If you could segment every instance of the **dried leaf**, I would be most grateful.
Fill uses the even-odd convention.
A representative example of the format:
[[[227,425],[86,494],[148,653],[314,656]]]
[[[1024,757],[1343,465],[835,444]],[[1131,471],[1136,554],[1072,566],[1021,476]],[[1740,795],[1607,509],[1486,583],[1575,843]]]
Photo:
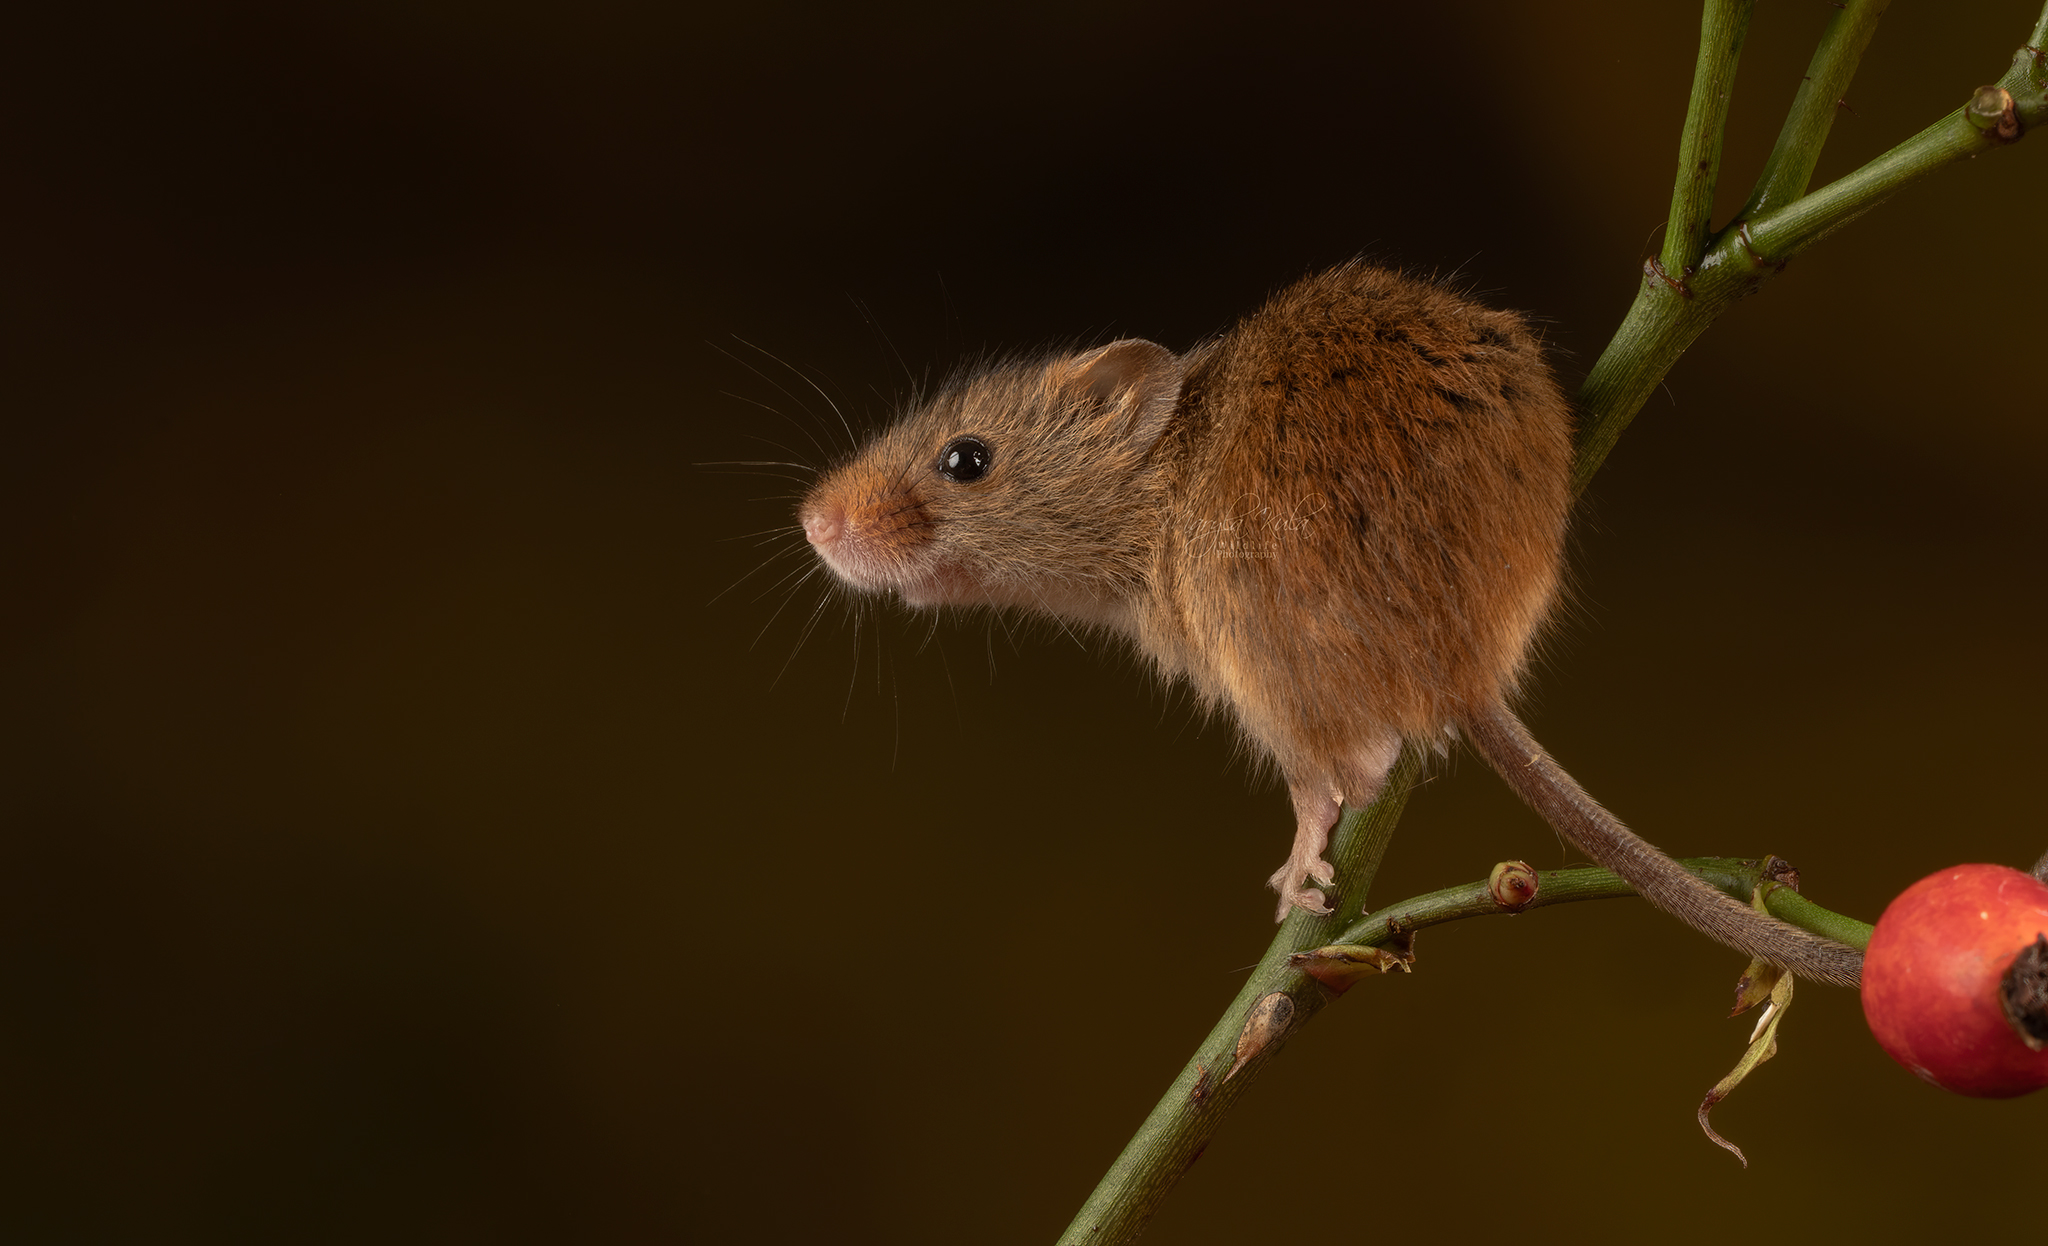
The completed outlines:
[[[1749,966],[1736,986],[1736,1000],[1729,1017],[1736,1016],[1769,998],[1782,972],[1778,966],[1756,959]]]
[[[1413,953],[1361,945],[1341,945],[1329,945],[1289,956],[1288,964],[1312,977],[1340,995],[1362,978],[1389,972],[1397,968],[1408,973],[1414,958]]]
[[[1741,1149],[1718,1134],[1709,1123],[1709,1111],[1725,1098],[1757,1067],[1777,1053],[1776,1030],[1791,1003],[1795,978],[1792,974],[1780,972],[1769,994],[1770,1003],[1761,1015],[1753,1032],[1748,1050],[1732,1071],[1711,1089],[1701,1103],[1698,1113],[1700,1127],[1712,1141],[1733,1153],[1747,1168],[1747,1160]]]

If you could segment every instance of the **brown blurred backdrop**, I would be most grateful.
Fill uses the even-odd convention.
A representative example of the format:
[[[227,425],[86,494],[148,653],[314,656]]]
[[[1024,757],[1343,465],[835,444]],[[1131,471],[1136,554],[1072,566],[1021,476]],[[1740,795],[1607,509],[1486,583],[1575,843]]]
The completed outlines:
[[[1183,349],[1294,277],[1358,253],[1458,279],[1541,318],[1574,384],[1620,317],[1665,211],[1698,24],[1688,5],[1050,5],[1015,11],[618,3],[547,8],[476,4],[190,5],[45,13],[12,37],[3,100],[8,225],[0,780],[0,1236],[34,1242],[1047,1242],[1057,1233],[1270,938],[1266,877],[1289,839],[1284,796],[1128,658],[1035,626],[830,611],[799,647],[818,598],[789,524],[797,480],[700,465],[737,460],[820,462],[921,380],[995,348],[1141,334]],[[1544,662],[1532,725],[1590,788],[1667,849],[1793,857],[1821,902],[1865,917],[1938,865],[2039,854],[2042,553],[2041,219],[2048,151],[2031,143],[1942,173],[1821,246],[1709,333],[1631,430],[1580,514],[1574,608]],[[1770,1064],[1716,1114],[1751,1169],[1702,1140],[1693,1108],[1739,1054],[1750,1022],[1721,1019],[1740,962],[1638,906],[1616,902],[1432,932],[1417,975],[1364,985],[1294,1042],[1185,1182],[1147,1240],[1211,1244],[1315,1233],[1705,1242],[1754,1219],[1829,1239],[2028,1232],[2010,1192],[2038,1184],[2048,1101],[1963,1103],[1917,1083],[1876,1051],[1850,993],[1805,987]],[[1818,175],[1826,181],[1901,140],[1998,75],[2035,17],[2027,0],[1964,7],[1901,0],[1878,34]],[[1416,796],[1375,900],[1480,877],[1500,857],[1572,857],[1478,765],[1456,762]],[[1830,13],[1822,0],[1759,5],[1734,105],[1723,211],[1741,200]]]

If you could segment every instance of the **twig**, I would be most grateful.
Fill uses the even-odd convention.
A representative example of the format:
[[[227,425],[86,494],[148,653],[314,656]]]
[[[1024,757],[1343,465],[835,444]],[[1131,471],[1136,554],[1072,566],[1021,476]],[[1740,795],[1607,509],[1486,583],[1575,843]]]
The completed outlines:
[[[1803,196],[1848,85],[1890,0],[1852,0],[1836,11],[1824,32],[1771,153],[1746,204],[1735,215],[1744,221]]]
[[[1582,492],[1632,418],[1686,348],[1731,304],[1756,290],[1799,252],[1878,205],[1905,185],[1947,164],[2011,144],[2048,116],[2048,60],[2040,50],[2048,36],[2048,8],[2024,46],[2016,53],[2006,75],[1993,87],[1980,89],[1965,105],[1857,171],[1811,193],[1749,216],[1741,215],[1717,232],[1691,271],[1670,275],[1655,262],[1647,265],[1634,305],[1582,386],[1578,399],[1583,421],[1573,487]],[[1754,198],[1759,202],[1808,177],[1826,127],[1815,120],[1799,126],[1800,102]],[[1876,0],[1856,0],[1831,26],[1815,65],[1831,80],[1845,84],[1870,32],[1848,24],[1853,17],[1875,23]],[[1818,92],[1802,92],[1800,99],[1814,109]],[[1988,103],[2003,103],[1994,117]]]
[[[1663,250],[1658,261],[1662,274],[1680,282],[1696,265],[1708,242],[1711,210],[1720,166],[1721,148],[1739,57],[1756,0],[1709,0],[1704,7],[1700,47],[1688,110],[1679,145],[1679,162]]]
[[[1339,944],[1381,947],[1414,930],[1468,918],[1529,911],[1574,902],[1635,896],[1634,888],[1609,869],[1586,867],[1537,872],[1537,895],[1523,907],[1513,910],[1503,907],[1484,880],[1434,892],[1383,907],[1344,930],[1333,942]],[[1786,887],[1770,890],[1765,905],[1772,914],[1789,923],[1861,949],[1867,945],[1872,927],[1855,919],[1827,910]],[[1732,897],[1748,903],[1758,883],[1767,880],[1766,861],[1721,857],[1679,858],[1679,864]]]
[[[1294,950],[1331,944],[1363,902],[1366,885],[1375,874],[1420,769],[1420,755],[1412,748],[1405,750],[1387,779],[1384,796],[1365,810],[1346,809],[1333,833],[1328,859],[1336,866],[1337,887],[1330,894],[1332,914],[1319,917],[1298,909],[1289,916],[1237,996],[1119,1156],[1060,1240],[1064,1244],[1127,1242],[1137,1235],[1166,1193],[1201,1152],[1260,1065],[1278,1050],[1288,1036],[1334,998],[1304,972],[1287,965]],[[1288,1018],[1239,1067],[1239,1043],[1261,1002],[1277,995],[1288,1001]]]

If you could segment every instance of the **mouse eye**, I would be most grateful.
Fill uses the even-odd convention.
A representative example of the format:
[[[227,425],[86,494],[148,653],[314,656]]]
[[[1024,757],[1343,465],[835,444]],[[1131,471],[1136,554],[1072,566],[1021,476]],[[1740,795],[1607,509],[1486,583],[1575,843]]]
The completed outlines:
[[[976,437],[967,436],[957,438],[946,445],[939,457],[938,470],[941,475],[956,483],[973,483],[985,477],[992,466],[993,450],[986,442]]]

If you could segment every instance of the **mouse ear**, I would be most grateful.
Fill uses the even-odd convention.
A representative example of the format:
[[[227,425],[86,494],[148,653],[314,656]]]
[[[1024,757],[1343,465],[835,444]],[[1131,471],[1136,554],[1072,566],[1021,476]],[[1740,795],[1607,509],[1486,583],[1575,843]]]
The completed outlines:
[[[1160,437],[1178,402],[1184,372],[1180,359],[1164,347],[1143,339],[1124,339],[1064,361],[1060,385],[1082,391],[1084,401],[1092,408],[1123,408],[1125,436],[1141,453]]]

